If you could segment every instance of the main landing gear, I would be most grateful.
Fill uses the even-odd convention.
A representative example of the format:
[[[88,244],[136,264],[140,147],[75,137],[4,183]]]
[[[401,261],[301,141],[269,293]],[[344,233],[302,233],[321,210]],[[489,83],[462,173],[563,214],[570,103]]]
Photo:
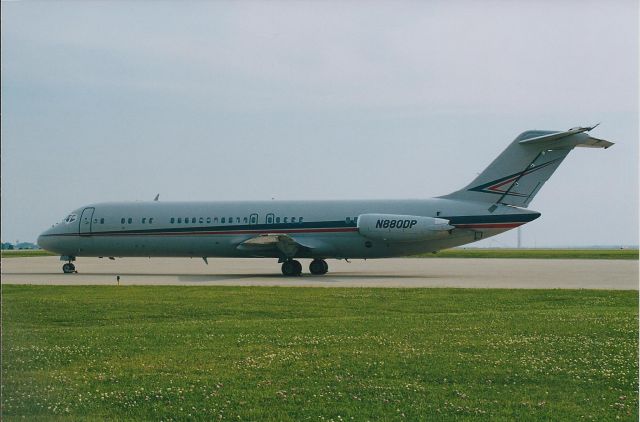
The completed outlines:
[[[302,271],[302,266],[299,261],[295,260],[288,260],[284,261],[281,268],[282,270],[283,275],[288,276],[297,276],[301,275]]]
[[[302,273],[302,266],[299,261],[291,259],[283,262],[282,265],[282,274],[286,276],[300,276]],[[325,260],[321,259],[314,259],[309,266],[310,273],[313,275],[325,275],[328,271],[328,265]]]
[[[327,273],[328,271],[328,265],[325,260],[321,259],[315,259],[310,263],[309,268],[311,274],[316,275],[323,275]]]

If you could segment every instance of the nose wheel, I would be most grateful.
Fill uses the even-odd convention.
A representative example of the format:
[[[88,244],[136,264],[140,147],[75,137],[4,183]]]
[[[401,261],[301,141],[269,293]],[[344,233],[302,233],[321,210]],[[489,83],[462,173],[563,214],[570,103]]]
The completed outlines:
[[[311,274],[316,275],[323,275],[327,273],[328,271],[328,265],[325,260],[321,259],[315,259],[310,263],[309,268]]]
[[[65,263],[62,268],[63,272],[67,274],[70,273],[74,273],[76,272],[75,265],[71,263]]]
[[[281,267],[283,275],[288,276],[297,276],[301,275],[302,271],[302,266],[299,261],[295,260],[288,260],[284,262],[283,261],[282,267]]]

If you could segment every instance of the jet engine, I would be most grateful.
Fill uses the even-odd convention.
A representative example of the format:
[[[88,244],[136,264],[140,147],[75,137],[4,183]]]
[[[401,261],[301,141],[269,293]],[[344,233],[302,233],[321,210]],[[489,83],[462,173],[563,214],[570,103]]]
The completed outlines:
[[[449,220],[438,218],[407,215],[379,214],[363,214],[358,217],[357,224],[358,232],[365,237],[376,240],[391,241],[422,241],[441,238],[448,235],[448,231],[455,228],[449,224]]]

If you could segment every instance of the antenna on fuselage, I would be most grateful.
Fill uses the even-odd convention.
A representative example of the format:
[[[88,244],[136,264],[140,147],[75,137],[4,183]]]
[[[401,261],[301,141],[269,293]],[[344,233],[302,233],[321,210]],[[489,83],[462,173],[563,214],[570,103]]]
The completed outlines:
[[[159,200],[159,196],[160,194],[159,193],[155,196],[154,201],[158,201]]]

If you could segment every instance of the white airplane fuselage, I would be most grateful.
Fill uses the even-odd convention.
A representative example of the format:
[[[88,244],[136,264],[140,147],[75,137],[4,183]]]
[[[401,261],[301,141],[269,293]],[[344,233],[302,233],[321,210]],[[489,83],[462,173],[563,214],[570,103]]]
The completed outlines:
[[[436,198],[425,200],[297,201],[215,202],[133,202],[92,204],[75,210],[63,221],[41,234],[38,240],[39,246],[64,256],[90,256],[113,257],[135,256],[156,257],[266,257],[283,258],[280,250],[271,248],[260,250],[239,247],[245,241],[260,235],[287,234],[309,248],[302,248],[295,257],[308,258],[382,258],[430,252],[465,244],[501,233],[537,218],[539,213],[510,206],[501,205],[490,214],[485,204]],[[387,241],[362,235],[358,228],[358,217],[370,213],[431,217],[448,220],[453,228],[437,238],[402,241]]]

